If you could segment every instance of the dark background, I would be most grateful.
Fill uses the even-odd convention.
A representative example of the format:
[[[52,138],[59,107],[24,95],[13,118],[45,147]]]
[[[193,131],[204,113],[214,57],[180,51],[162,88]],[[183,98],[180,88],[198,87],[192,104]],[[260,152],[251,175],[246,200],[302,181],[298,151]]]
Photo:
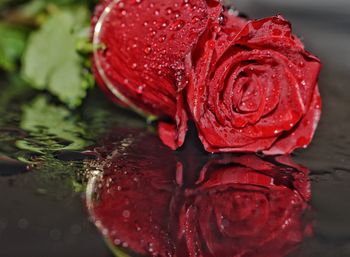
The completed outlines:
[[[236,6],[243,12],[249,14],[249,18],[259,18],[276,14],[282,14],[293,23],[294,32],[304,40],[307,49],[321,58],[323,67],[320,83],[320,87],[324,103],[324,109],[321,123],[313,144],[309,149],[297,152],[293,157],[296,161],[305,165],[311,170],[312,190],[313,197],[312,204],[315,221],[315,237],[305,241],[299,252],[293,256],[326,257],[350,257],[350,115],[350,1],[346,0],[327,1],[323,0],[294,0],[290,1],[274,0],[236,0]],[[0,257],[108,257],[112,256],[105,245],[101,236],[90,222],[80,194],[68,193],[63,190],[58,182],[50,182],[49,186],[58,191],[62,190],[62,194],[56,195],[42,195],[37,191],[38,185],[35,174],[27,173],[15,178],[7,177],[0,177]]]

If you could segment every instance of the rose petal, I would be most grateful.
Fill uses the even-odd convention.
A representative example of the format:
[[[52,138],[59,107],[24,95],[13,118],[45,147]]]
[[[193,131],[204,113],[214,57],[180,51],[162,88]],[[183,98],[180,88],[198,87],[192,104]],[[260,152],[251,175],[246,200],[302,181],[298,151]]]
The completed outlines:
[[[301,41],[292,34],[290,23],[280,16],[260,20],[240,23],[242,27],[239,31],[236,26],[231,33],[226,29],[216,32],[207,33],[201,38],[199,46],[202,50],[194,50],[191,56],[186,59],[190,83],[187,92],[187,102],[198,130],[199,136],[206,150],[212,152],[255,152],[264,151],[265,154],[288,153],[301,146],[301,142],[309,145],[319,119],[320,112],[312,117],[308,113],[314,90],[317,90],[317,81],[320,70],[320,64],[318,59],[305,51]],[[299,130],[299,142],[289,136],[306,116],[311,120],[308,129]]]

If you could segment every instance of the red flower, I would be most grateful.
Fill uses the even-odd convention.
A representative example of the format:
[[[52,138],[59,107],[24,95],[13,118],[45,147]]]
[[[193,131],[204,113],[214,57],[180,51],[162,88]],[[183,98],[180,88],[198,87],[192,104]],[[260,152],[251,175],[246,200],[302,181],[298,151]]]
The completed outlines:
[[[307,169],[293,163],[285,156],[263,160],[254,155],[234,156],[230,155],[209,157],[206,164],[202,167],[203,156],[195,155],[184,152],[185,159],[175,155],[161,144],[155,136],[143,133],[117,130],[103,142],[107,144],[96,149],[99,158],[91,163],[92,171],[101,170],[101,174],[90,179],[87,196],[89,209],[97,226],[111,242],[128,248],[139,254],[155,256],[173,256],[184,257],[188,256],[209,257],[236,256],[245,257],[256,256],[282,257],[290,253],[312,230],[307,220],[303,220],[303,215],[308,208],[310,197],[310,186]]]
[[[320,117],[321,100],[318,89],[317,82],[320,69],[320,61],[305,50],[300,40],[292,34],[290,23],[279,16],[248,22],[238,33],[233,33],[229,30],[232,25],[237,26],[237,22],[230,22],[233,16],[228,16],[228,24],[220,31],[210,31],[203,36],[197,47],[187,59],[189,78],[187,97],[187,102],[198,130],[199,136],[206,150],[210,152],[255,152],[262,151],[266,154],[282,154],[291,153],[294,149],[307,146],[312,139]]]
[[[133,109],[142,114],[157,116],[161,118],[172,119],[171,123],[160,123],[160,132],[167,144],[174,149],[182,145],[187,129],[187,113],[184,109],[183,95],[182,91],[185,84],[183,59],[191,50],[200,36],[205,30],[211,19],[217,20],[221,11],[221,6],[217,0],[193,0],[189,1],[177,0],[170,1],[166,0],[143,0],[117,1],[107,0],[97,7],[92,22],[95,51],[93,58],[95,76],[102,89],[116,102]]]

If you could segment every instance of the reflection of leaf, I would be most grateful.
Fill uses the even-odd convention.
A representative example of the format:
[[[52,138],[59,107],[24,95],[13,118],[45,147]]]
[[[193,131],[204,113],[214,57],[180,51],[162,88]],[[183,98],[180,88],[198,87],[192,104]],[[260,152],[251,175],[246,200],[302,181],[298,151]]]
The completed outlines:
[[[16,62],[21,56],[24,50],[26,41],[26,36],[25,31],[16,27],[10,26],[0,22],[0,67],[8,71],[13,71],[16,66]]]
[[[23,69],[22,71],[24,76],[32,85],[35,89],[47,90],[56,96],[70,107],[75,107],[81,104],[82,99],[86,96],[86,90],[92,83],[87,81],[83,66],[83,59],[78,54],[76,50],[76,45],[79,35],[78,31],[83,29],[83,22],[88,14],[85,8],[80,8],[74,12],[66,11],[59,11],[48,18],[39,31],[33,33],[30,37],[27,49],[24,56]]]
[[[23,130],[30,132],[31,136],[32,137],[25,140],[21,140],[16,143],[19,148],[40,153],[44,151],[69,150],[80,150],[87,146],[88,142],[84,138],[85,130],[82,124],[78,122],[77,118],[73,116],[70,111],[63,107],[50,104],[45,97],[39,96],[29,105],[24,106],[22,119],[20,125]]]

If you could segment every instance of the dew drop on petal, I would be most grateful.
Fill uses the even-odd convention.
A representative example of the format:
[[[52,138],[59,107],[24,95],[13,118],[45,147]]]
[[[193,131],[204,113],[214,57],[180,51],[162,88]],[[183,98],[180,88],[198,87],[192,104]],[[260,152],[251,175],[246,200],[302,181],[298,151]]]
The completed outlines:
[[[152,48],[148,46],[144,49],[144,53],[147,55],[148,55],[152,52]]]
[[[124,210],[122,214],[124,218],[129,218],[130,216],[130,211],[128,210]]]
[[[166,11],[167,14],[172,14],[173,10],[172,8],[167,8]]]
[[[121,240],[120,239],[116,239],[113,241],[116,246],[117,244],[117,246],[121,244]]]
[[[170,30],[179,30],[184,27],[185,23],[183,20],[177,20],[171,25]]]

